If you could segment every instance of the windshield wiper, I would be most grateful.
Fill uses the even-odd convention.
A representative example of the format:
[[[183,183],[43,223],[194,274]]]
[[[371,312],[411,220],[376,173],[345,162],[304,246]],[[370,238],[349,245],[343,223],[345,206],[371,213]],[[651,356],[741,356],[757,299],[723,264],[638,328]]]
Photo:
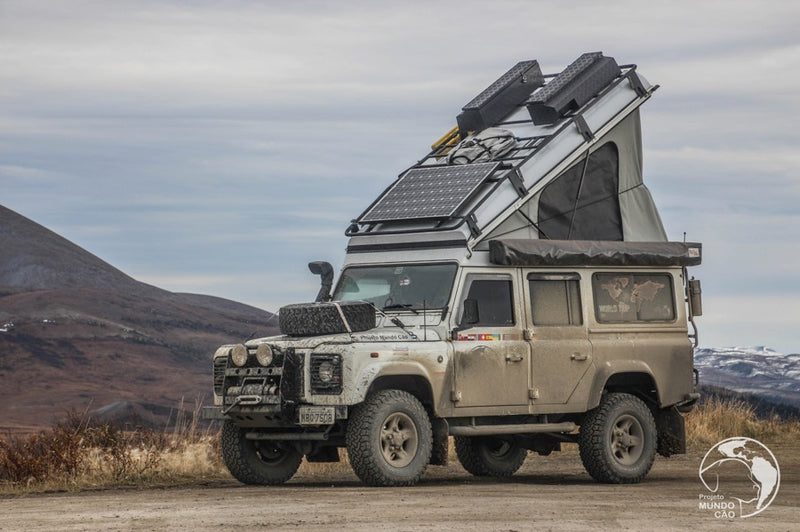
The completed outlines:
[[[377,308],[373,303],[369,303],[375,310],[375,311],[379,313],[386,318],[390,320],[391,323],[400,328],[413,339],[418,339],[415,334],[407,330],[405,324],[397,317],[393,317],[391,318],[382,311]]]
[[[393,304],[391,305],[385,306],[381,309],[385,311],[388,310],[395,310],[399,309],[410,310],[415,314],[419,314],[419,311],[413,308],[411,304]]]

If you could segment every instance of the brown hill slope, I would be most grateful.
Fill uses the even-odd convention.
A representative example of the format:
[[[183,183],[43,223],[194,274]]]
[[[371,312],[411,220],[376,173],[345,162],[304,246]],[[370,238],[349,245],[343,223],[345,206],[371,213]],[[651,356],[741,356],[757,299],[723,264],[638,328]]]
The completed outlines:
[[[132,294],[146,293],[152,295],[163,291],[155,287],[137,281],[78,246],[31,220],[0,205],[0,286],[10,287],[18,291],[71,288],[93,289]]]
[[[264,335],[276,333],[276,322],[270,312],[216,297],[173,293],[141,283],[67,240],[15,212],[0,206],[0,405],[0,429],[27,429],[45,426],[68,409],[101,409],[110,412],[135,412],[145,422],[162,425],[183,398],[191,404],[203,394],[208,400],[211,388],[211,356],[218,345],[239,341],[253,334]],[[125,408],[104,408],[116,404]]]

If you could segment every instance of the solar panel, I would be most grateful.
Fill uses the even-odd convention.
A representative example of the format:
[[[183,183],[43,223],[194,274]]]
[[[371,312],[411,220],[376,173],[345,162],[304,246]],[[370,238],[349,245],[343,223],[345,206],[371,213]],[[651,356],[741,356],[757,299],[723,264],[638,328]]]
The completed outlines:
[[[497,162],[439,167],[422,167],[410,169],[360,218],[359,222],[379,222],[433,218],[447,218],[453,216],[458,210],[472,195],[480,184],[484,182],[498,167],[501,163]]]

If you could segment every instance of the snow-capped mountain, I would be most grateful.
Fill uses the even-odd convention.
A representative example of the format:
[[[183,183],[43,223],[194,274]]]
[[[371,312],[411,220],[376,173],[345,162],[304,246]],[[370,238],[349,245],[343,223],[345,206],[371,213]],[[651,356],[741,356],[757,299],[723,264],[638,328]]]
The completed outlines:
[[[699,370],[701,384],[716,386],[761,397],[777,403],[783,403],[800,407],[800,354],[782,354],[766,347],[754,347],[704,348],[695,350],[695,367]]]

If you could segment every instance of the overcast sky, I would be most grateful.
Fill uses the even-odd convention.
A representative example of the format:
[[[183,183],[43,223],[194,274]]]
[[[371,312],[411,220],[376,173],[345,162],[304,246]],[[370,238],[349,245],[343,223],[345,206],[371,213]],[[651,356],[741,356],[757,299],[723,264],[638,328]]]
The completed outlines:
[[[545,72],[556,73],[585,51],[602,51],[622,64],[633,63],[659,89],[643,109],[644,173],[671,239],[704,242],[704,265],[693,271],[703,282],[705,316],[699,319],[701,346],[766,345],[787,353],[800,350],[800,1],[608,1],[285,2],[227,1],[0,1],[0,203],[48,227],[138,279],[174,291],[205,293],[241,301],[273,311],[283,304],[313,300],[319,283],[304,266],[310,260],[328,260],[338,267],[344,254],[346,227],[398,174],[426,153],[430,144],[453,126],[462,106],[519,60],[538,59]]]

